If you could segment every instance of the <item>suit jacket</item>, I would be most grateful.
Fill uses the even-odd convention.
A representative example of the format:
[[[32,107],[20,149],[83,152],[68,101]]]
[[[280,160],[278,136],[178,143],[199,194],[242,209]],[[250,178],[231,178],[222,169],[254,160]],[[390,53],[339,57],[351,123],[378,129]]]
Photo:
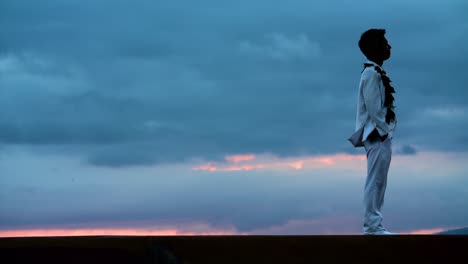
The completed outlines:
[[[388,134],[388,136],[392,137],[396,124],[396,121],[390,125],[385,122],[385,117],[388,109],[384,106],[385,96],[385,88],[380,75],[373,66],[369,67],[365,68],[361,75],[359,86],[355,133],[351,136],[350,141],[352,137],[358,144],[352,143],[356,146],[362,146],[362,142],[366,140],[373,130],[376,129],[380,136],[384,136]],[[379,65],[371,61],[366,62],[382,69]]]

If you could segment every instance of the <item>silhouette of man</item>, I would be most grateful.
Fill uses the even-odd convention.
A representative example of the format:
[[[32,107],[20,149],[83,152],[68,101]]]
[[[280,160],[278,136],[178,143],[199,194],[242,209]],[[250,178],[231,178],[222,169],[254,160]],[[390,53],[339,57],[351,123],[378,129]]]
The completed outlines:
[[[359,144],[356,146],[364,146],[367,156],[367,176],[364,191],[364,207],[365,211],[364,215],[363,234],[378,235],[396,234],[390,232],[385,229],[382,223],[383,217],[380,211],[384,203],[384,199],[387,182],[387,177],[392,155],[392,137],[397,123],[394,108],[394,98],[392,94],[395,92],[390,83],[391,81],[382,67],[384,61],[390,58],[391,52],[391,47],[385,37],[386,30],[382,29],[370,29],[362,34],[359,43],[359,47],[362,52],[368,59],[364,66],[359,85],[358,102],[356,122],[356,132],[359,136]]]

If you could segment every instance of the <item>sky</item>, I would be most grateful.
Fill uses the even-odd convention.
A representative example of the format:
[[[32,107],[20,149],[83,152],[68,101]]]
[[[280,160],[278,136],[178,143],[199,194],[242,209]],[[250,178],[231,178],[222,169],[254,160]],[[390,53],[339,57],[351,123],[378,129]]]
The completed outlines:
[[[359,78],[365,58],[356,46],[361,33],[371,28],[385,28],[393,56],[383,64],[395,87],[398,124],[393,140],[393,154],[383,212],[385,226],[392,232],[427,234],[468,225],[468,89],[468,4],[465,0],[373,1],[368,0],[286,1],[257,0],[215,1],[44,0],[40,1],[2,0],[0,4],[0,236],[111,234],[151,235],[259,235],[360,234],[362,225],[364,180],[366,176],[365,149],[353,147],[346,139],[354,132]]]

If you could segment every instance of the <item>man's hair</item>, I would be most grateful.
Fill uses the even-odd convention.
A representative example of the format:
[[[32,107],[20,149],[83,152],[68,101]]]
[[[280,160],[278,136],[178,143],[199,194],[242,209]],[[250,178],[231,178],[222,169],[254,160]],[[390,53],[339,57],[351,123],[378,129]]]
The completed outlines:
[[[380,45],[382,45],[384,37],[386,30],[384,29],[370,29],[363,33],[362,34],[358,44],[361,51],[368,59],[374,57],[374,56]]]

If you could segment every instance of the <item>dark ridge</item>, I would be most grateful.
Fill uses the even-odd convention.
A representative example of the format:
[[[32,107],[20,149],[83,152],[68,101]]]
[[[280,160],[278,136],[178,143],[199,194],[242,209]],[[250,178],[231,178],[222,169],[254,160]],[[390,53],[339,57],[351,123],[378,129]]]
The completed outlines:
[[[446,263],[454,259],[468,259],[468,236],[460,235],[445,236],[441,235],[343,236],[313,236],[305,235],[302,236],[119,236],[46,237],[12,238],[0,238],[0,258],[3,263],[143,263],[191,264],[200,263],[206,264],[257,263],[284,263],[288,264],[303,263],[400,263],[404,262],[423,263]]]

